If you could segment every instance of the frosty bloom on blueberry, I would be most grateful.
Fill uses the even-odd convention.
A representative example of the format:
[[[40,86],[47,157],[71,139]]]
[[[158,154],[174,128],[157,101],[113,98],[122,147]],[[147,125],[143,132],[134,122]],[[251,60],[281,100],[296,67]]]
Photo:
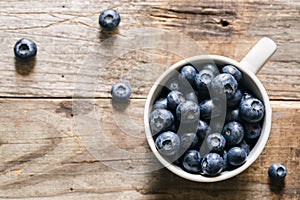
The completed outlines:
[[[221,152],[224,148],[226,143],[226,139],[219,133],[212,133],[211,135],[210,133],[206,139],[206,144],[208,148],[211,152]]]
[[[193,66],[189,65],[187,65],[182,68],[178,77],[179,82],[185,82],[186,79],[190,84],[193,84],[195,76],[197,72],[196,70]]]
[[[228,145],[235,145],[239,144],[242,140],[244,136],[244,130],[243,126],[240,123],[233,121],[225,125],[223,129],[222,134],[226,140]]]
[[[179,104],[185,101],[184,95],[181,92],[177,91],[171,91],[167,96],[167,100],[168,106],[170,110],[176,112],[176,109]]]
[[[182,161],[182,164],[185,170],[192,173],[199,173],[201,169],[200,164],[201,160],[199,151],[195,150],[188,150],[185,154]]]
[[[154,135],[160,132],[165,130],[173,124],[174,118],[173,114],[169,111],[165,109],[156,109],[151,113],[150,120],[150,127],[153,134]]]
[[[172,156],[179,152],[180,148],[180,140],[178,136],[174,133],[170,131],[162,133],[158,136],[155,142],[155,144],[158,150],[162,155],[167,156]]]
[[[121,82],[117,82],[112,86],[111,93],[113,102],[118,103],[127,103],[129,100],[131,93],[131,87],[127,83]]]
[[[198,66],[190,65],[185,65],[178,69],[178,73],[166,81],[166,86],[161,90],[153,104],[152,112],[149,118],[150,126],[157,150],[164,157],[168,160],[172,157],[173,164],[178,166],[183,170],[189,173],[212,177],[237,168],[247,162],[247,157],[256,143],[261,134],[262,122],[264,115],[264,105],[248,87],[243,81],[243,73],[233,65],[223,64],[202,63]],[[224,121],[215,132],[216,127],[213,122],[221,116],[224,116]]]
[[[238,84],[236,80],[232,75],[227,73],[222,73],[224,74],[220,74],[213,79],[211,83],[211,90],[215,98],[223,98],[223,97],[225,94],[227,99],[228,99],[232,97],[235,93],[238,87]]]
[[[252,123],[258,122],[263,119],[264,113],[264,106],[262,102],[259,99],[255,98],[247,98],[243,100],[242,100],[239,107],[239,114],[241,118],[247,122]]]
[[[117,11],[112,9],[109,9],[102,12],[99,17],[99,23],[102,28],[106,30],[111,31],[115,29],[119,24],[121,20],[120,16]]]
[[[268,170],[268,174],[271,180],[276,181],[280,181],[284,179],[286,175],[286,170],[285,166],[279,163],[275,163],[271,165],[270,166]]]
[[[206,155],[205,155],[201,162],[201,164],[202,170],[205,175],[211,176],[215,176],[219,174],[223,169],[225,164],[223,159],[219,154],[215,153],[210,153]]]
[[[212,71],[207,69],[204,69],[199,72],[199,73],[195,75],[195,79],[194,81],[196,86],[200,91],[203,90],[207,90],[215,76],[215,75]]]
[[[179,119],[181,123],[191,123],[199,120],[200,115],[200,111],[199,107],[195,102],[191,101],[185,101],[178,105],[177,109],[176,110],[176,114],[178,121]]]
[[[36,56],[37,52],[37,47],[34,41],[31,40],[26,38],[21,38],[23,39],[18,40],[15,45],[14,47],[14,51],[15,57],[16,59],[25,61],[33,59]]]

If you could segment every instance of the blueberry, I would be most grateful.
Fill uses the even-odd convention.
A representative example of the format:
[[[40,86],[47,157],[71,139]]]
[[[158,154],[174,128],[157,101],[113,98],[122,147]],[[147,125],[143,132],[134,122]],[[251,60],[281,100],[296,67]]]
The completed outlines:
[[[188,172],[193,173],[199,173],[201,169],[201,164],[200,166],[201,160],[201,159],[199,151],[195,150],[188,150],[185,154],[182,161],[183,168]]]
[[[215,176],[219,174],[223,169],[225,164],[223,159],[219,154],[215,153],[207,153],[203,158],[201,162],[201,167],[204,174],[210,176]]]
[[[261,133],[261,125],[258,123],[244,123],[243,126],[245,130],[245,137],[248,139],[255,139],[259,137]]]
[[[200,110],[198,104],[192,101],[185,101],[181,103],[180,103],[177,108],[176,110],[176,114],[178,121],[179,119],[181,123],[190,123],[198,121],[200,116]]]
[[[220,116],[222,113],[223,109],[220,108],[220,105],[222,104],[217,104],[219,103],[215,100],[211,99],[207,99],[203,101],[199,104],[200,111],[200,115],[201,119],[206,120],[211,120],[209,119],[214,118]]]
[[[188,149],[196,147],[198,143],[198,138],[196,134],[197,133],[183,133],[185,134],[181,134],[180,138],[181,142],[181,149],[185,151]]]
[[[243,96],[243,94],[241,90],[239,89],[237,89],[235,93],[227,99],[227,106],[231,108],[234,107],[238,107],[240,103]]]
[[[220,152],[224,149],[226,142],[225,138],[219,133],[212,133],[211,135],[210,133],[206,139],[206,144],[208,148],[211,152]]]
[[[284,179],[286,175],[286,170],[285,166],[279,163],[275,163],[271,165],[268,170],[268,174],[271,180],[279,181]]]
[[[99,23],[102,28],[106,30],[111,31],[115,29],[119,24],[121,20],[119,13],[116,10],[110,9],[106,10],[105,10],[100,14],[99,19]]]
[[[242,101],[248,98],[252,98],[253,96],[253,95],[246,91],[244,91],[241,101]]]
[[[191,92],[185,95],[185,99],[191,101],[196,102],[194,103],[198,103],[198,98],[195,92],[193,92],[195,91]]]
[[[169,111],[165,109],[157,109],[153,111],[152,112],[150,116],[150,127],[153,135],[154,135],[160,132],[165,130],[171,126],[174,121],[174,117],[172,113]]]
[[[241,72],[234,66],[230,65],[225,65],[227,66],[224,66],[221,70],[222,73],[226,73],[230,74],[238,81],[240,81],[242,78],[243,77]]]
[[[224,161],[224,164],[223,171],[229,170],[231,166],[228,162],[228,152],[225,150],[223,150],[222,157]]]
[[[168,108],[167,99],[168,98],[161,98],[157,100],[156,100],[153,106],[153,110],[158,109],[167,109]]]
[[[242,141],[239,145],[239,147],[243,148],[247,154],[247,156],[250,152],[251,148],[249,144],[244,140],[242,140]]]
[[[30,60],[34,58],[36,56],[37,52],[37,47],[34,41],[33,41],[29,39],[23,38],[19,40],[15,43],[14,50],[15,58],[19,60]]]
[[[204,139],[208,133],[209,134],[210,134],[212,130],[211,129],[207,123],[205,121],[199,120],[197,130],[197,135],[199,140],[204,140]]]
[[[222,134],[226,140],[227,145],[232,146],[230,145],[235,145],[239,144],[242,140],[244,136],[244,130],[243,126],[239,123],[235,121],[233,121],[228,123],[223,127]]]
[[[121,82],[117,82],[112,86],[111,93],[113,102],[120,103],[127,103],[130,97],[131,93],[131,87],[127,83]]]
[[[202,69],[199,73],[195,75],[195,77],[194,82],[196,86],[199,90],[207,90],[210,85],[212,81],[215,77],[214,73],[210,70],[206,69]]]
[[[230,74],[224,73],[225,74],[220,74],[213,79],[211,83],[211,91],[214,97],[223,99],[223,98],[225,94],[227,99],[234,95],[237,90],[238,86],[238,84],[235,78]]]
[[[259,99],[255,98],[251,97],[253,98],[247,98],[242,100],[239,107],[239,116],[244,120],[247,122],[251,123],[255,123],[261,121],[264,115],[264,113],[265,109],[263,104]]]
[[[178,77],[179,82],[181,83],[181,82],[185,83],[186,81],[186,80],[191,84],[189,85],[193,85],[194,79],[197,72],[195,68],[194,67],[190,65],[185,65],[187,66],[182,67],[180,71],[180,73]]]
[[[175,112],[178,105],[183,102],[185,101],[185,99],[182,93],[178,91],[171,91],[167,96],[168,108],[169,106],[170,110]]]
[[[233,147],[228,151],[227,155],[228,163],[234,166],[239,166],[241,165],[246,161],[247,155],[246,151],[243,148],[239,147]]]
[[[238,108],[231,110],[229,109],[227,110],[226,115],[226,122],[237,121],[237,122],[241,122],[241,120],[239,116],[239,108]]]
[[[175,117],[175,121],[174,123],[177,129],[176,128],[176,133],[180,135],[182,134],[189,133],[195,133],[197,132],[198,122],[199,121],[195,121],[186,123],[181,123],[177,117]]]
[[[180,91],[181,89],[180,84],[178,78],[179,77],[174,77],[170,78],[167,82],[165,86],[169,91]]]
[[[180,148],[180,140],[178,136],[178,135],[173,132],[169,131],[161,133],[156,139],[155,142],[156,147],[160,154],[164,155],[165,156],[171,156],[175,155],[179,152]]]
[[[203,69],[208,70],[209,70],[213,73],[214,77],[218,75],[219,74],[220,74],[219,70],[216,65],[210,63],[206,63],[208,64],[203,65]]]

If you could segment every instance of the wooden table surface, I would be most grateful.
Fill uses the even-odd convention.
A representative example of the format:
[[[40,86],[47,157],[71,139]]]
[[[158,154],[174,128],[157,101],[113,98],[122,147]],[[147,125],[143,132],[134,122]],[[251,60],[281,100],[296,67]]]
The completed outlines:
[[[168,1],[160,0],[111,1],[79,0],[65,0],[23,1],[9,0],[0,2],[0,109],[0,199],[181,199],[300,199],[300,57],[300,0],[243,0],[207,1],[185,0]],[[255,163],[241,174],[231,179],[216,183],[196,183],[180,178],[158,165],[152,154],[144,136],[143,119],[143,107],[150,88],[158,76],[172,64],[186,56],[205,53],[223,55],[240,61],[248,51],[260,38],[265,36],[272,38],[278,45],[278,50],[271,59],[257,75],[265,87],[269,95],[273,112],[273,120],[270,137],[264,150]],[[130,105],[122,112],[113,109],[110,100],[110,85],[120,80],[124,80],[130,83],[133,91]],[[25,66],[15,61],[12,49],[16,41],[23,37],[32,38],[38,45],[38,54],[35,62]],[[99,13],[108,8],[114,8],[120,13],[122,20],[118,30],[112,33],[106,33],[100,30],[98,23]],[[287,169],[287,174],[284,184],[271,184],[267,174],[268,167],[275,162],[283,163]]]

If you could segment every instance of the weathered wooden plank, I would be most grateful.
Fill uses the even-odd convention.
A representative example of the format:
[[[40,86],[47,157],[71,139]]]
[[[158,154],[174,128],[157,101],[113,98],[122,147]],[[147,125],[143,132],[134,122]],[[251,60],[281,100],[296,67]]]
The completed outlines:
[[[94,63],[97,59],[97,55],[103,47],[99,49],[100,43],[109,39],[109,35],[101,33],[97,20],[99,12],[109,7],[117,8],[122,17],[122,22],[118,31],[112,34],[122,38],[130,38],[129,32],[134,28],[154,27],[185,35],[194,40],[195,44],[199,45],[204,53],[224,55],[235,59],[240,60],[257,40],[263,36],[270,36],[278,43],[279,49],[272,59],[258,75],[268,91],[271,99],[278,100],[299,100],[300,96],[299,76],[300,72],[299,64],[300,42],[299,22],[300,18],[299,11],[300,5],[298,1],[272,1],[268,0],[258,1],[193,1],[149,1],[104,1],[100,3],[96,1],[45,1],[41,2],[29,1],[23,2],[13,0],[6,2],[0,2],[0,29],[1,41],[0,50],[2,57],[0,64],[1,75],[0,84],[0,96],[19,97],[69,97],[73,95],[73,88],[79,84],[83,91],[90,93],[91,85],[96,88],[95,95],[99,97],[109,97],[111,84],[122,79],[138,78],[132,84],[135,98],[145,98],[152,84],[162,71],[181,58],[163,50],[131,52],[114,60],[110,64],[102,66],[98,63]],[[35,67],[24,70],[20,66],[16,69],[12,51],[15,41],[21,37],[28,37],[33,39],[37,42],[39,50]],[[89,71],[84,80],[78,80],[78,71],[88,64],[99,65],[96,71]],[[177,43],[180,37],[170,37],[168,41],[173,41],[174,51],[187,48],[181,43]],[[17,72],[25,73],[29,75],[21,75]],[[144,76],[137,77],[140,73]],[[93,82],[97,78],[97,83]]]
[[[0,198],[79,199],[86,197],[93,199],[211,199],[219,198],[228,199],[254,198],[261,199],[299,199],[300,169],[299,161],[300,153],[299,121],[300,106],[299,102],[290,102],[272,101],[273,123],[270,137],[266,147],[259,158],[247,171],[232,179],[223,182],[211,184],[196,183],[184,180],[157,166],[157,161],[151,154],[143,130],[143,114],[144,100],[132,100],[126,110],[120,112],[113,109],[109,100],[76,100],[72,106],[72,100],[34,100],[0,99],[0,105],[1,111],[0,124]],[[267,167],[274,162],[281,162],[285,164],[288,171],[284,187],[268,183]],[[111,142],[116,148],[107,150],[103,141]]]

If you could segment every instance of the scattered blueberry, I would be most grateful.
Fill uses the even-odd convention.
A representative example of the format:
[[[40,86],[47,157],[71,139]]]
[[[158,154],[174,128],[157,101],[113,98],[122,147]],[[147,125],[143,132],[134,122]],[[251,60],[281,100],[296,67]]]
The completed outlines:
[[[26,38],[21,38],[23,39],[18,40],[15,45],[14,48],[14,52],[16,59],[21,60],[30,60],[34,58],[36,56],[37,52],[37,47],[34,41],[31,40]]]
[[[153,110],[158,109],[167,109],[168,107],[167,98],[161,98],[157,100],[156,100],[153,106]]]
[[[223,159],[219,154],[215,153],[207,153],[203,158],[201,162],[201,167],[204,174],[210,176],[215,176],[222,172],[223,169],[225,164]]]
[[[170,110],[176,112],[176,109],[179,104],[185,101],[184,95],[180,92],[178,91],[171,91],[167,96],[168,108],[169,106]]]
[[[131,93],[131,87],[127,83],[121,82],[117,82],[112,86],[111,93],[113,102],[120,103],[127,103],[129,100]]]
[[[199,120],[197,130],[197,135],[199,140],[204,140],[204,139],[208,133],[209,134],[210,134],[212,130],[211,129],[207,123],[205,121]]]
[[[178,77],[179,82],[185,82],[186,79],[191,85],[193,85],[195,76],[197,72],[195,68],[194,67],[190,65],[185,65],[187,66],[182,67],[180,73]]]
[[[212,95],[216,98],[224,99],[224,96],[225,94],[227,99],[234,95],[238,87],[238,84],[235,78],[230,74],[224,73],[225,74],[220,74],[213,79],[211,83],[211,89]]]
[[[279,181],[284,179],[285,177],[287,172],[285,166],[279,163],[275,163],[271,165],[268,170],[268,174],[271,180]]]
[[[227,73],[230,74],[238,81],[240,81],[242,78],[243,77],[241,72],[235,67],[231,65],[227,65],[225,66],[221,69],[222,74],[223,73]]]
[[[261,121],[264,115],[264,111],[265,111],[263,103],[259,100],[259,99],[251,97],[253,98],[247,98],[242,100],[239,106],[239,116],[244,120],[249,123],[255,123]]]
[[[228,151],[227,155],[228,163],[234,166],[239,166],[241,165],[246,161],[247,155],[246,151],[243,148],[239,147],[233,147]]]
[[[153,135],[154,135],[160,132],[165,130],[171,126],[174,120],[174,118],[173,114],[169,111],[165,109],[156,109],[151,113],[150,118],[150,127]]]
[[[201,160],[201,159],[199,151],[195,150],[188,150],[185,154],[182,161],[183,166],[186,171],[193,173],[199,173],[201,169],[201,164],[200,166]]]
[[[179,152],[180,148],[180,140],[178,136],[178,135],[173,132],[169,131],[161,133],[157,138],[156,137],[155,144],[157,149],[162,155],[167,156],[171,156],[175,155]]]
[[[258,123],[244,123],[243,125],[245,132],[245,137],[248,139],[255,139],[259,137],[261,133],[261,125]]]
[[[212,133],[208,135],[206,139],[206,144],[208,148],[211,152],[220,152],[224,149],[226,142],[225,138],[219,133]]]
[[[111,9],[109,9],[102,12],[99,17],[99,23],[102,28],[106,30],[111,31],[115,29],[119,24],[121,20],[119,13],[115,10]]]
[[[230,146],[239,144],[242,140],[244,136],[244,130],[243,126],[239,123],[235,121],[232,121],[225,125],[223,129],[222,134],[226,140],[226,144]]]
[[[240,103],[243,96],[243,94],[241,90],[239,89],[237,89],[235,93],[227,99],[227,106],[231,108],[234,107],[238,107]]]
[[[199,120],[200,114],[200,110],[198,104],[192,101],[185,101],[181,103],[177,106],[176,113],[177,119],[180,120],[181,123],[191,123]]]

